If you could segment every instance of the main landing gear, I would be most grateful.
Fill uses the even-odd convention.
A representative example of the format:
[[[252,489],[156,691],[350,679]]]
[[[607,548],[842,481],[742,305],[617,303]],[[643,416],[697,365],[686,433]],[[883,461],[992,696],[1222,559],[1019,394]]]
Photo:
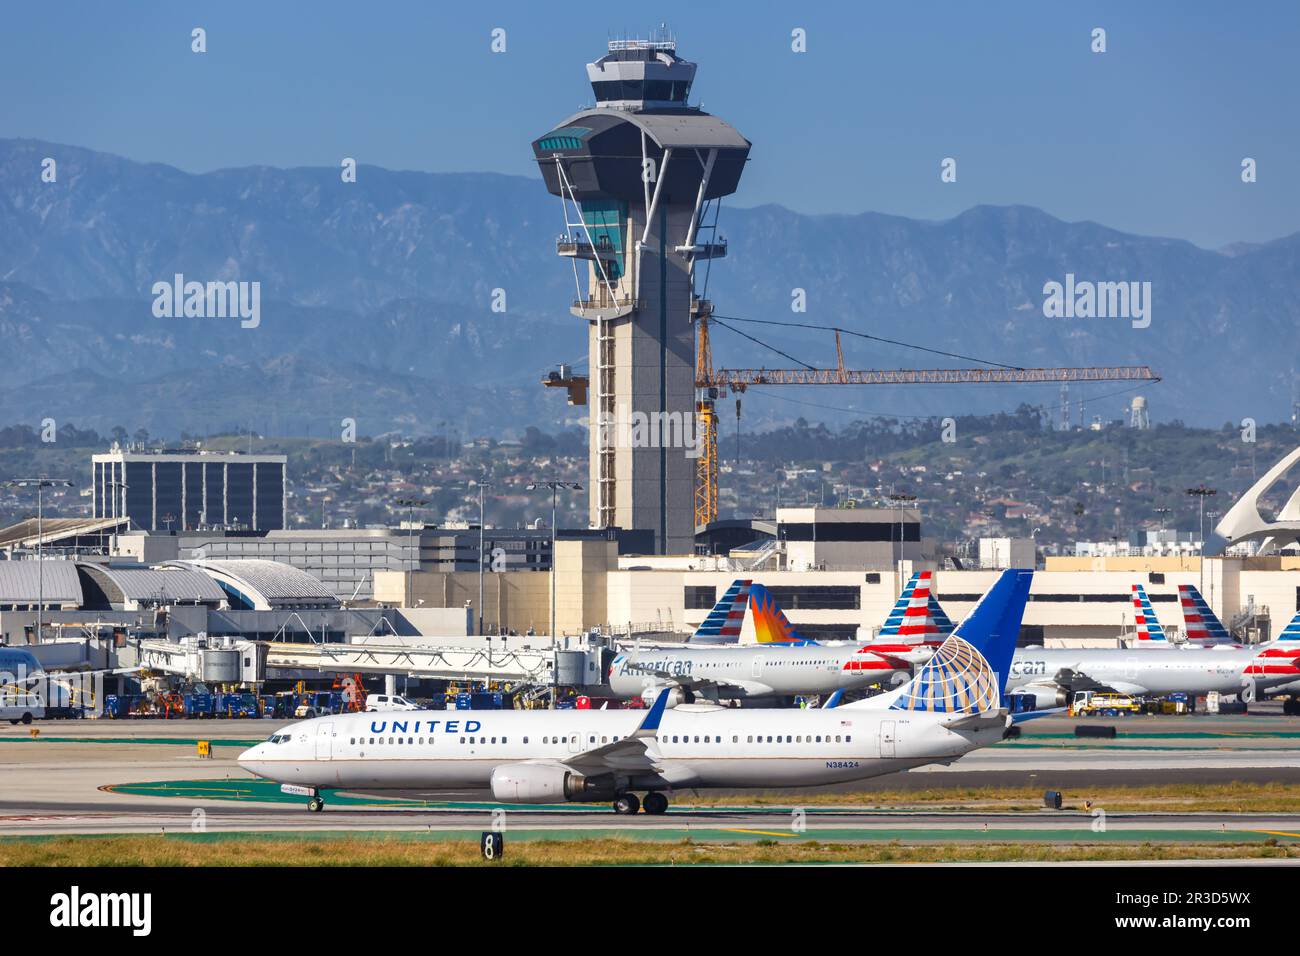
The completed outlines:
[[[617,796],[612,805],[615,813],[622,815],[633,815],[643,808],[646,813],[652,815],[661,815],[667,811],[669,803],[668,798],[660,792],[652,791],[647,793],[643,802],[633,793],[624,793]]]

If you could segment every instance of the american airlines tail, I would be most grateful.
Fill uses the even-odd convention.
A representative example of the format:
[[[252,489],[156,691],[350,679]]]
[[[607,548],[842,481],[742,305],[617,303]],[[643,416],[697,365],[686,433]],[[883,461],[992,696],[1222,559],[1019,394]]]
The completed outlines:
[[[993,586],[910,681],[894,691],[845,705],[840,709],[884,709],[915,712],[952,714],[960,718],[991,715],[999,712],[1032,580],[1033,570],[1005,570]]]
[[[933,594],[933,571],[926,570],[913,573],[888,616],[879,634],[879,639],[895,638],[904,643],[938,644],[952,632],[955,626],[939,606]]]
[[[731,585],[709,614],[686,642],[692,644],[733,644],[738,642],[743,623],[753,581],[746,579],[736,579]]]
[[[1136,647],[1166,647],[1170,646],[1162,626],[1156,617],[1149,598],[1141,584],[1133,584],[1132,588],[1136,630]]]
[[[1186,636],[1188,643],[1200,646],[1231,645],[1237,643],[1214,613],[1196,587],[1192,585],[1179,585],[1178,589]]]

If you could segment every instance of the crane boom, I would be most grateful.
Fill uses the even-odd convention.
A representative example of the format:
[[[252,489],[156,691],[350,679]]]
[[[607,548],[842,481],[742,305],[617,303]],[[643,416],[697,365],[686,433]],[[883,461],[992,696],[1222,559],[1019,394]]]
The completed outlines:
[[[704,309],[697,319],[697,354],[696,375],[698,428],[702,431],[703,446],[696,464],[695,521],[697,528],[716,520],[718,504],[717,418],[714,403],[728,389],[739,393],[751,386],[782,385],[888,385],[1005,384],[1062,382],[1139,381],[1159,382],[1161,378],[1147,366],[1054,367],[1032,368],[998,367],[951,369],[851,369],[845,367],[840,332],[835,330],[836,366],[832,368],[780,369],[713,369],[708,317],[710,310]]]
[[[697,379],[697,388],[720,387],[740,389],[758,385],[807,385],[960,384],[1125,381],[1159,381],[1159,377],[1147,366],[1103,366],[1087,367],[929,369],[847,369],[842,367],[821,369],[718,369]]]

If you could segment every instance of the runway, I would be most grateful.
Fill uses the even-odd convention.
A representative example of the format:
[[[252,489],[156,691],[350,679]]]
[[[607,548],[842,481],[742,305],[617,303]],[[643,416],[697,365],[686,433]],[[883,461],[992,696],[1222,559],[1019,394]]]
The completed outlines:
[[[938,813],[934,807],[885,809],[862,806],[871,792],[1017,786],[1069,791],[1079,805],[1090,788],[1123,784],[1248,781],[1300,783],[1300,721],[1267,713],[1253,716],[1132,718],[1114,722],[1120,731],[1115,741],[1074,738],[1075,721],[1052,718],[1026,725],[1025,736],[969,755],[950,767],[929,767],[837,787],[764,794],[766,805],[754,805],[752,792],[721,793],[723,806],[693,806],[690,792],[675,794],[673,808],[664,816],[617,817],[604,805],[501,808],[485,792],[437,793],[331,794],[324,813],[307,813],[303,798],[282,795],[274,785],[253,778],[235,764],[239,752],[281,726],[273,721],[66,721],[19,727],[0,728],[0,838],[120,833],[177,835],[189,839],[226,839],[295,834],[306,839],[373,833],[409,839],[474,839],[497,823],[518,839],[630,838],[656,840],[785,840],[941,842],[1300,842],[1300,813],[1106,813],[1104,817],[1076,811],[1028,811],[973,807]],[[213,758],[200,759],[196,742],[212,741]],[[854,792],[853,805],[836,806],[834,793]]]

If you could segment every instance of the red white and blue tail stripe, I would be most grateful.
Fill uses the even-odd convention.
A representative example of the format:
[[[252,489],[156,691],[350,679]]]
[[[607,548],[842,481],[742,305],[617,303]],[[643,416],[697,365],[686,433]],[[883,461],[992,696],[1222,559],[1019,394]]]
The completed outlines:
[[[705,644],[733,644],[739,641],[753,581],[748,579],[738,579],[733,582],[702,623],[686,643]]]
[[[939,606],[933,595],[933,571],[915,572],[910,578],[888,616],[879,634],[880,639],[892,638],[899,642],[912,644],[921,643],[938,645],[953,629],[953,624]]]
[[[1192,585],[1178,585],[1178,591],[1184,621],[1186,638],[1189,643],[1201,646],[1208,646],[1237,643],[1214,613],[1196,587]]]
[[[1137,647],[1168,647],[1169,643],[1162,626],[1156,617],[1149,598],[1141,584],[1133,584],[1132,595],[1135,619]]]

